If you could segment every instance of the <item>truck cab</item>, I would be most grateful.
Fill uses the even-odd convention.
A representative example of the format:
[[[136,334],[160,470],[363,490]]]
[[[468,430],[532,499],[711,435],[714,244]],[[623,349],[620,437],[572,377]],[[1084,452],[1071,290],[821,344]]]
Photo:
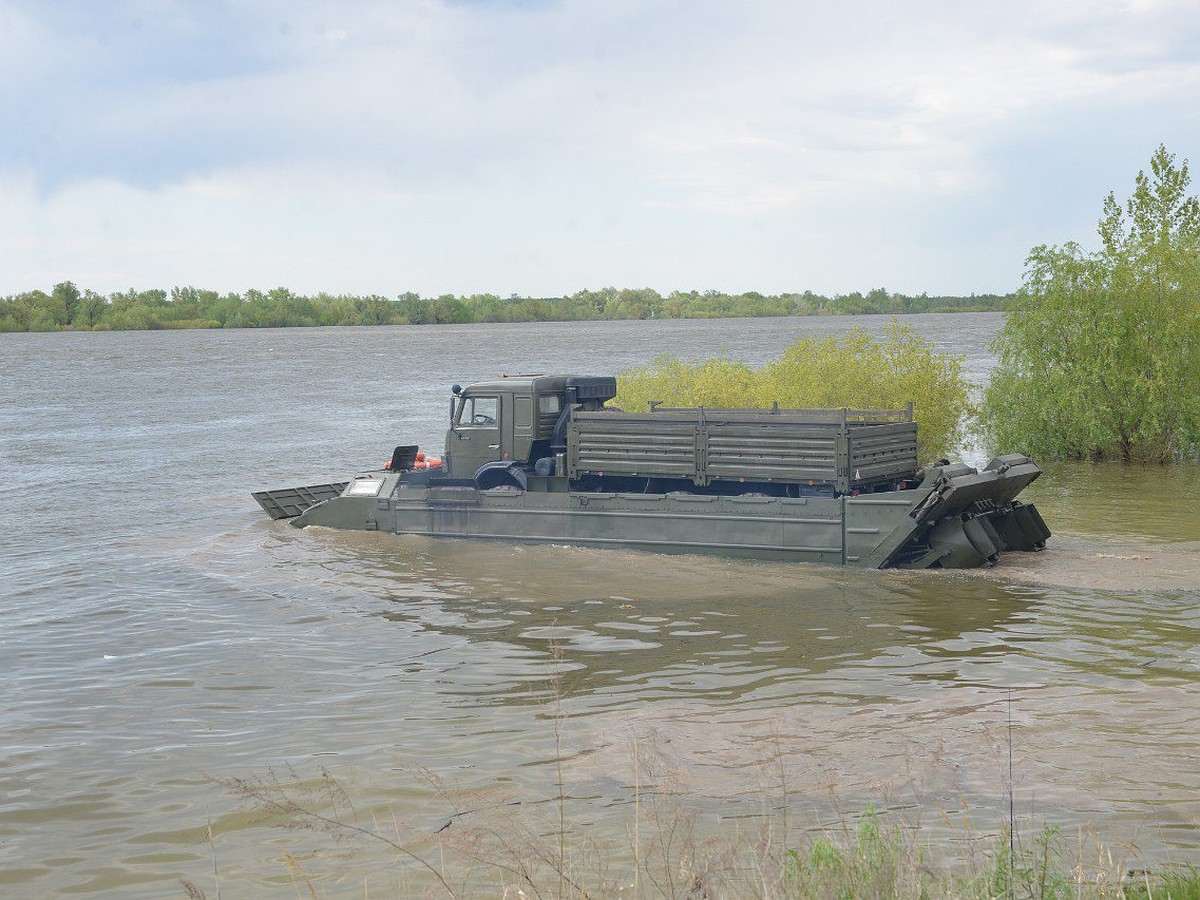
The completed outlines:
[[[597,410],[616,394],[616,380],[612,377],[528,374],[502,376],[465,387],[453,386],[450,412],[450,426],[446,435],[444,453],[447,477],[454,479],[473,479],[482,487],[514,482],[520,485],[522,473],[540,466],[539,474],[553,474],[556,455],[565,450],[565,426],[572,408]]]

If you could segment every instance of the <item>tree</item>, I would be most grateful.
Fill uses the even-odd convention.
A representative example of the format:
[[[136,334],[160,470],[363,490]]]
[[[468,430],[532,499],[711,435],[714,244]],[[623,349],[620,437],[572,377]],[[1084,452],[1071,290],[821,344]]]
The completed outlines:
[[[81,297],[79,289],[71,281],[65,281],[57,284],[53,287],[51,296],[61,307],[63,311],[63,317],[55,324],[65,325],[71,322],[75,317]]]
[[[1109,193],[1098,228],[1102,248],[1090,253],[1075,243],[1034,247],[1028,258],[1024,285],[997,338],[998,366],[984,394],[983,423],[991,443],[998,448],[1017,449],[1044,457],[1159,462],[1200,452],[1200,203],[1186,192],[1190,181],[1187,161],[1176,167],[1174,156],[1161,145],[1151,159],[1150,174],[1139,172],[1132,195],[1122,205]]]
[[[104,297],[90,290],[85,290],[78,300],[75,313],[72,322],[72,326],[78,329],[92,329],[100,323],[107,309],[107,302]]]

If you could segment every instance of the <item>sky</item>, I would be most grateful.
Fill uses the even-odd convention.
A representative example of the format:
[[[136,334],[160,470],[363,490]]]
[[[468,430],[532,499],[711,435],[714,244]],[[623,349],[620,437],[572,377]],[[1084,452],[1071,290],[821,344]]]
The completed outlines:
[[[299,293],[556,296],[608,286],[670,290],[842,293],[877,288],[912,294],[1002,293],[1018,288],[1031,247],[1074,240],[1091,245],[1107,192],[1125,196],[1159,144],[1200,166],[1200,2],[1077,0],[994,2],[738,0],[0,0],[0,296],[72,281],[99,292],[190,285],[226,292],[284,286]]]

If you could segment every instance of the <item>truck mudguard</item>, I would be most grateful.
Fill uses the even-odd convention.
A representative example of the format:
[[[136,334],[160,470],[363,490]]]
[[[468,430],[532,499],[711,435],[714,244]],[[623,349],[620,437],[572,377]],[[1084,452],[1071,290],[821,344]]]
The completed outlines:
[[[528,489],[527,475],[520,463],[512,461],[495,461],[483,464],[475,473],[474,480],[476,487],[481,490],[485,490],[506,485],[516,487],[523,491]]]

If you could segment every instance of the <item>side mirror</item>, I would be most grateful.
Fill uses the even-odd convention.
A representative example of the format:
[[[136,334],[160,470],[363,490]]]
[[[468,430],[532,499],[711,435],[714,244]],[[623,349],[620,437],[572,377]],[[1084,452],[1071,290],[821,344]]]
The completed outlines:
[[[450,430],[454,432],[454,420],[455,402],[461,393],[462,389],[461,385],[456,383],[451,386],[452,397],[450,401],[450,410],[449,414],[450,424]]]

